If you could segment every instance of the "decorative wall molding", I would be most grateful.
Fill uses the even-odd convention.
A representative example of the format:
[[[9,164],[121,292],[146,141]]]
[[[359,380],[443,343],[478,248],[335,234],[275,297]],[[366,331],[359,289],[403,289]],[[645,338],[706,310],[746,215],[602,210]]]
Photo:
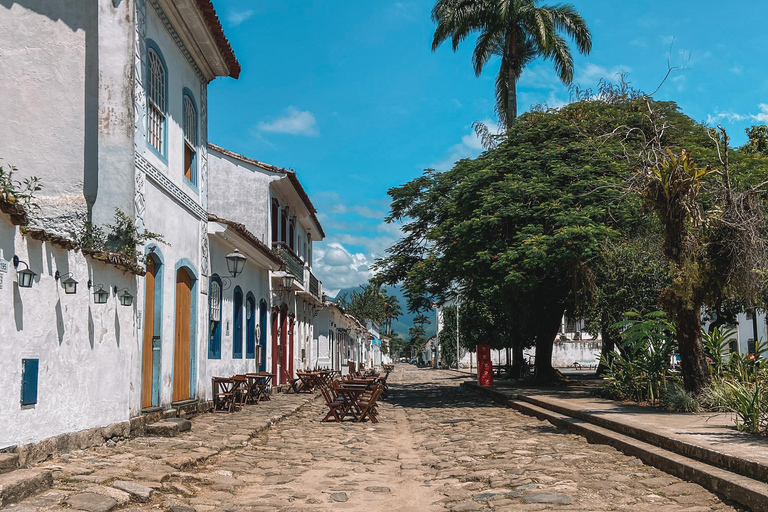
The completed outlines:
[[[146,4],[144,0],[136,0],[135,4],[134,61],[134,147],[138,150],[137,141],[145,139],[145,90],[143,86],[143,77],[146,34]],[[135,223],[139,232],[143,232],[145,225],[144,219],[145,211],[145,173],[139,170],[137,165],[135,176],[135,195],[134,199],[135,213]]]
[[[201,220],[207,222],[207,212],[196,202],[188,195],[170,180],[167,176],[154,166],[141,155],[136,152],[136,165],[137,171],[146,173],[147,177],[158,185],[169,195]]]
[[[205,83],[206,79],[194,60],[162,8],[157,0],[148,0],[169,34],[176,44],[182,54],[186,59],[200,81]]]

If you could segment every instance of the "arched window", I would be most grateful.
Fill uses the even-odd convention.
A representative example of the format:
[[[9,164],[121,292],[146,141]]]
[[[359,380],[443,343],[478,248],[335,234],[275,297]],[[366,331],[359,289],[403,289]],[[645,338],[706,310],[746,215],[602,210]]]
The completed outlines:
[[[254,295],[250,292],[248,292],[246,300],[246,359],[255,359],[256,355],[256,303]]]
[[[222,292],[221,281],[217,275],[213,275],[210,280],[209,303],[209,321],[210,325],[209,332],[209,359],[221,359],[221,302]]]
[[[197,184],[196,160],[197,138],[197,114],[194,102],[189,94],[184,94],[183,98],[184,126],[184,177],[193,184]]]
[[[148,140],[150,144],[160,155],[164,155],[165,125],[167,112],[166,107],[166,86],[167,74],[165,65],[160,55],[153,47],[148,48],[148,80],[147,87],[148,109]]]

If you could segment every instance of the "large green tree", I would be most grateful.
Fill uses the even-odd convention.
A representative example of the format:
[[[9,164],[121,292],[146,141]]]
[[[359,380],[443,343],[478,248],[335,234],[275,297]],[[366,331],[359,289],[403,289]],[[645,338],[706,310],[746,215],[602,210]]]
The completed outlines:
[[[640,197],[627,193],[627,181],[642,163],[640,156],[648,142],[645,137],[659,122],[669,128],[660,138],[664,146],[709,147],[709,155],[716,154],[704,128],[679,112],[675,103],[649,101],[659,118],[649,119],[647,101],[635,94],[618,93],[596,100],[579,101],[557,110],[535,110],[520,117],[508,132],[508,140],[474,160],[462,160],[451,170],[441,174],[432,170],[406,184],[388,191],[392,199],[390,221],[404,221],[404,237],[388,250],[390,255],[378,262],[379,278],[391,283],[402,280],[410,308],[423,308],[437,297],[455,293],[456,289],[466,290],[461,296],[486,294],[483,300],[492,304],[492,309],[507,308],[506,318],[514,319],[515,328],[505,332],[510,348],[535,343],[537,375],[544,380],[556,376],[551,361],[553,343],[565,311],[577,315],[591,299],[603,249],[609,241],[619,239],[621,233],[635,231],[642,218]]]
[[[472,60],[475,73],[478,77],[487,63],[494,57],[500,57],[500,67],[496,82],[496,108],[501,124],[507,128],[511,127],[517,116],[517,103],[516,86],[524,67],[537,58],[543,58],[551,61],[559,78],[567,85],[573,81],[574,67],[572,54],[564,35],[572,38],[578,51],[583,54],[589,54],[592,44],[590,32],[584,19],[571,5],[538,6],[538,0],[438,0],[432,11],[432,17],[437,26],[434,33],[432,46],[433,51],[450,38],[454,52],[465,38],[474,33],[478,34]]]

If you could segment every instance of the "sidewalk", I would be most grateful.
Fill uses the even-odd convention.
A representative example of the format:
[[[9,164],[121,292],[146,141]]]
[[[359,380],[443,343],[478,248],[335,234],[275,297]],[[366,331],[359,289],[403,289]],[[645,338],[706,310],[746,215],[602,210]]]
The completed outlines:
[[[469,380],[464,386],[487,395],[520,411],[552,422],[599,443],[609,444],[625,452],[631,452],[648,463],[687,479],[692,480],[756,510],[768,510],[768,439],[736,431],[731,414],[695,413],[673,413],[649,407],[636,406],[590,396],[593,385],[568,388],[524,388],[505,381],[496,381],[494,386],[483,388]]]
[[[73,508],[92,510],[91,505],[101,502],[104,511],[133,500],[146,501],[155,490],[162,488],[169,477],[203,463],[215,455],[248,446],[251,439],[281,420],[293,414],[316,399],[319,395],[276,393],[271,400],[244,407],[241,411],[230,414],[206,413],[191,418],[191,429],[175,437],[138,437],[119,442],[57,455],[28,469],[19,469],[0,475],[0,508],[52,488],[45,496],[32,498],[30,506],[43,505],[50,500],[67,502]]]

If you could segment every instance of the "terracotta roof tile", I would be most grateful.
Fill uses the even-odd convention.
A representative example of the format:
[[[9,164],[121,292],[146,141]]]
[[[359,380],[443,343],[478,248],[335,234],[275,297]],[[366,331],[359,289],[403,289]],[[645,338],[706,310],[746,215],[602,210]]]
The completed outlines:
[[[238,78],[241,71],[241,67],[227,38],[224,33],[223,28],[214,8],[212,0],[197,0],[197,4],[217,44],[222,55],[226,60],[229,71],[229,76],[236,79]]]

